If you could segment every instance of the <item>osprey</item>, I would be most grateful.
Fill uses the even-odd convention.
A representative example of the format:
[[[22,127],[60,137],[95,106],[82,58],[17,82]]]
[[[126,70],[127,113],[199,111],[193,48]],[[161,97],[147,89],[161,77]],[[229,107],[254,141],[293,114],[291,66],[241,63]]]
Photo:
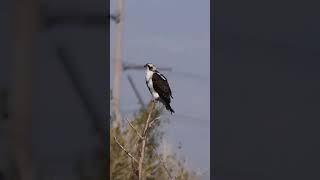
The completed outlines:
[[[164,104],[167,110],[168,110],[172,113],[170,114],[174,113],[174,110],[170,107],[171,98],[173,99],[171,92],[171,90],[167,80],[161,73],[159,73],[154,65],[150,63],[148,63],[144,66],[146,69],[146,84],[150,92],[154,99],[154,100],[158,100]]]

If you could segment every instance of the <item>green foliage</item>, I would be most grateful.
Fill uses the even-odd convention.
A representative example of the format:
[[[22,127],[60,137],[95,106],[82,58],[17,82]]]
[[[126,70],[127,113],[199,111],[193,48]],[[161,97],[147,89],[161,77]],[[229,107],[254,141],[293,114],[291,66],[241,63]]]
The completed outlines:
[[[161,130],[161,121],[163,124],[163,119],[158,119],[162,112],[162,109],[155,108],[151,116],[151,121],[154,120],[151,127],[148,132],[148,138],[145,150],[145,155],[143,167],[144,180],[157,180],[170,179],[162,163],[163,162],[170,173],[172,177],[177,177],[174,179],[185,180],[190,180],[197,179],[197,176],[195,172],[190,172],[186,169],[184,161],[179,159],[178,158],[176,153],[169,152],[164,154],[157,151],[162,140],[163,134]],[[122,127],[110,127],[110,179],[115,180],[127,180],[138,179],[138,164],[131,159],[125,151],[121,149],[114,139],[115,136],[121,145],[128,151],[139,161],[140,155],[140,139],[135,130],[124,120]],[[148,113],[145,109],[141,109],[135,116],[134,120],[130,121],[133,126],[142,134],[143,128],[148,115]],[[158,159],[161,157],[162,162]]]

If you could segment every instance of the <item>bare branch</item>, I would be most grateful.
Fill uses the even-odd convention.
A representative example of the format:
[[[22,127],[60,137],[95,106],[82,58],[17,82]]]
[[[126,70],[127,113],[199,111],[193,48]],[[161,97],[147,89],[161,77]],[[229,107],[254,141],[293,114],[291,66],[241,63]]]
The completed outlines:
[[[147,141],[148,132],[152,125],[155,121],[159,120],[160,116],[153,119],[151,119],[152,114],[155,108],[156,102],[154,101],[153,100],[149,106],[149,110],[147,118],[145,122],[142,134],[140,134],[138,130],[128,119],[129,118],[124,118],[131,127],[137,134],[139,138],[138,141],[141,141],[138,143],[137,141],[136,145],[139,144],[141,145],[137,146],[140,156],[139,161],[134,158],[118,141],[114,136],[115,140],[120,147],[137,163],[138,163],[138,167],[137,171],[133,171],[136,172],[138,176],[139,180],[142,180],[145,175],[143,177],[143,168],[145,152]],[[176,177],[173,178],[170,173],[170,172],[163,161],[162,160],[160,156],[157,152],[154,146],[151,143],[151,146],[157,157],[158,157],[159,161],[166,172],[170,180],[176,179]]]
[[[129,157],[133,159],[137,164],[138,162],[138,160],[125,149],[119,142],[115,136],[114,137],[114,138],[116,142],[121,148],[122,150],[126,152]]]
[[[147,129],[148,131],[150,121],[151,115],[154,109],[155,105],[155,101],[152,101],[150,111],[148,115],[148,116],[144,129],[143,133],[143,137],[147,136],[146,135]]]
[[[151,117],[151,115],[155,106],[155,103],[156,102],[152,101],[150,109],[146,123],[144,129],[142,136],[143,137],[141,149],[141,153],[139,161],[139,180],[142,180],[142,166],[144,158],[145,148],[147,137],[146,138],[147,130],[148,130]]]
[[[142,136],[138,131],[131,123],[132,122],[129,122],[127,118],[125,118],[126,120],[129,124],[135,131],[141,139],[144,139],[144,137],[142,137]]]

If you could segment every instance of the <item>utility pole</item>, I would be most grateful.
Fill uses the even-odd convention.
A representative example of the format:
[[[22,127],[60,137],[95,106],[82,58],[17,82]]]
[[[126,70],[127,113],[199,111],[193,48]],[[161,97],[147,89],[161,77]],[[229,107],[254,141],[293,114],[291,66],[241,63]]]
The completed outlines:
[[[122,65],[122,50],[123,46],[122,44],[123,24],[123,0],[117,0],[117,12],[118,20],[116,23],[116,28],[115,49],[115,62],[114,71],[115,71],[114,75],[113,94],[112,101],[113,112],[115,116],[115,120],[113,126],[120,126],[122,118],[121,119],[120,104],[120,99],[121,85]]]

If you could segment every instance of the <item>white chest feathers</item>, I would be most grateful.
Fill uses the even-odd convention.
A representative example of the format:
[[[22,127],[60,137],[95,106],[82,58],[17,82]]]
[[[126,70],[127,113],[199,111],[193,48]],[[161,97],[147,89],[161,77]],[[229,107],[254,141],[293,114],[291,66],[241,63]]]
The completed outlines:
[[[154,72],[147,70],[146,75],[146,80],[148,88],[154,99],[155,99],[159,98],[159,94],[154,90],[153,86],[152,77]]]
[[[147,81],[151,80],[152,76],[154,72],[153,72],[149,70],[147,70],[146,73],[146,81]]]

